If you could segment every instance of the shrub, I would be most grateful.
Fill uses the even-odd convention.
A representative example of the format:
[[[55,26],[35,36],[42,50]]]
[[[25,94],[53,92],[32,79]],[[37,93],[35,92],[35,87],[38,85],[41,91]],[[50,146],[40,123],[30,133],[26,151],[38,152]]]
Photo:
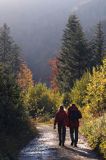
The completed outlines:
[[[40,84],[36,84],[34,87],[30,87],[28,91],[23,98],[23,100],[26,107],[27,105],[27,111],[28,111],[30,115],[34,117],[36,115],[38,116],[46,114],[50,114],[52,115],[57,110],[57,106],[59,106],[60,105],[62,101],[62,97],[58,92],[56,93],[51,90],[52,89],[46,88],[48,87],[44,84],[38,83]]]
[[[93,148],[102,153],[105,158],[106,156],[106,58],[104,58],[103,63],[103,65],[96,68],[93,68],[92,74],[88,73],[90,72],[84,74],[81,79],[76,81],[73,88],[72,89],[70,94],[71,96],[72,101],[77,104],[81,108],[83,115],[83,126],[81,127],[81,131],[87,138],[89,143]]]
[[[84,120],[83,124],[81,128],[81,132],[86,136],[90,145],[93,149],[95,149],[103,154],[103,156],[106,156],[106,126],[105,128],[106,124],[106,114],[105,114],[101,117],[94,118],[92,117],[91,119],[91,117],[87,119],[84,119]]]
[[[86,94],[87,88],[88,82],[89,84],[90,76],[91,76],[89,72],[88,72],[84,73],[84,74],[81,79],[82,80],[77,80],[74,84],[74,86],[71,91],[70,96],[72,100],[72,102],[76,104],[81,107],[83,107],[85,104],[83,100],[84,100]]]

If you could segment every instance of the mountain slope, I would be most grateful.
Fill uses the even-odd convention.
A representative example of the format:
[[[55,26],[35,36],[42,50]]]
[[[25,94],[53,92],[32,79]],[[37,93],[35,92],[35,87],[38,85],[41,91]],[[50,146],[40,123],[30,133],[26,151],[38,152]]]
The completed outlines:
[[[23,52],[23,56],[29,65],[33,72],[34,77],[36,81],[48,81],[50,71],[48,65],[48,60],[53,57],[57,54],[61,44],[61,40],[64,28],[67,22],[67,20],[70,14],[74,12],[79,16],[84,27],[87,28],[91,27],[101,19],[104,20],[106,17],[106,10],[105,12],[106,4],[106,0],[52,0],[16,0],[1,0],[0,3],[0,25],[1,25],[6,22],[10,27],[11,28],[12,34],[15,39],[21,48]]]
[[[86,0],[86,3],[84,3],[81,5],[79,7],[76,11],[76,14],[79,15],[79,16],[81,20],[82,24],[86,29],[91,27],[100,21],[106,20],[106,0],[88,0],[88,1]]]

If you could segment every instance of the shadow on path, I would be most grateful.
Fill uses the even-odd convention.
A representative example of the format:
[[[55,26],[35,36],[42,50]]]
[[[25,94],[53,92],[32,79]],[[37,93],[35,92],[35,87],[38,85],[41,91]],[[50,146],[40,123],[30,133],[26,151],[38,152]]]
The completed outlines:
[[[94,153],[95,152],[89,149],[86,149],[82,148],[84,149],[77,147],[76,148],[72,147],[74,148],[65,146],[65,149],[69,151],[79,155],[80,156],[91,159],[101,159]]]
[[[63,147],[59,147],[58,144],[58,140],[57,131],[55,130],[53,130],[53,126],[49,125],[38,125],[37,127],[39,131],[39,136],[32,140],[21,152],[19,156],[19,160],[103,160],[99,158],[98,158],[96,154],[88,147],[86,143],[83,139],[84,138],[80,137],[78,146],[77,148],[73,147],[70,146],[70,143],[69,132],[67,129],[67,136],[65,145],[67,146]]]

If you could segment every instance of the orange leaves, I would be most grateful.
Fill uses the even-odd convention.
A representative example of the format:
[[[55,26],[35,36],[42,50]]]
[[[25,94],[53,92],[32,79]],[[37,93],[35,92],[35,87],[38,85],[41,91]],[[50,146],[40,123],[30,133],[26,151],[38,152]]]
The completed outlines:
[[[54,58],[50,60],[49,63],[49,64],[51,68],[51,78],[50,76],[51,87],[54,91],[58,91],[58,85],[57,81],[58,69],[58,65],[57,67],[58,63],[58,59],[56,58]]]
[[[17,77],[17,81],[19,85],[22,90],[27,90],[29,86],[32,86],[33,85],[32,74],[31,70],[29,69],[25,63],[22,63],[20,66],[20,70]]]

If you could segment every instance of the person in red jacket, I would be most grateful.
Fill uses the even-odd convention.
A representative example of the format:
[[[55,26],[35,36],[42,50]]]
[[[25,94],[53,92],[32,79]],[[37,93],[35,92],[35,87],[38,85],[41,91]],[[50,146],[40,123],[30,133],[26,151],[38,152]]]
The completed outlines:
[[[68,122],[69,124],[68,125],[70,129],[70,133],[71,143],[72,147],[74,145],[76,147],[77,147],[78,137],[78,133],[79,123],[79,119],[82,118],[82,114],[81,113],[78,109],[75,104],[71,104],[73,105],[70,107],[69,106],[68,113]]]
[[[62,146],[60,145],[64,146],[66,133],[66,128],[68,117],[67,118],[67,113],[65,111],[63,106],[60,106],[60,108],[58,112],[56,113],[54,123],[54,129],[56,129],[56,123],[58,125],[58,129],[59,139],[59,146]]]

